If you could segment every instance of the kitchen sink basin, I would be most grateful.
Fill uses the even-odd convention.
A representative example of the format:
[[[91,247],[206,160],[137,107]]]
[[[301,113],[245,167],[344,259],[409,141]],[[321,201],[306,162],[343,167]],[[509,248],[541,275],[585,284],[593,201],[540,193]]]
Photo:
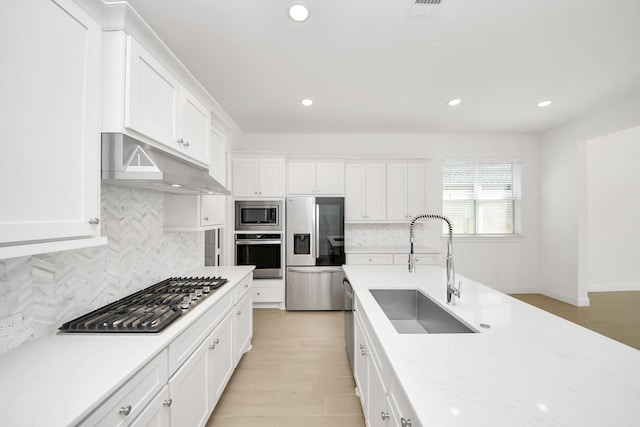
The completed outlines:
[[[378,289],[369,291],[380,306],[397,331],[402,334],[437,334],[460,333],[473,333],[477,332],[452,315],[418,290],[412,289]]]

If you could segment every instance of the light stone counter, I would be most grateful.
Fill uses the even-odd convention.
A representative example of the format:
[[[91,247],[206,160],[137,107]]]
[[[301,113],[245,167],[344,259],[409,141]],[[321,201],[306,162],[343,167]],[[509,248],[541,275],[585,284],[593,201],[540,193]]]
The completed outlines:
[[[218,301],[234,289],[235,285],[254,270],[253,266],[241,267],[206,267],[189,272],[188,276],[222,276],[228,279],[228,283],[219,288],[216,292],[179,318],[158,334],[54,334],[40,338],[0,356],[0,426],[43,426],[50,427],[76,425],[124,383],[135,372],[140,369]]]
[[[470,426],[477,427],[572,426],[640,426],[640,351],[627,346],[548,313],[459,275],[457,279],[462,282],[462,297],[454,308],[445,304],[445,271],[438,266],[418,266],[416,274],[410,275],[404,266],[380,266],[348,265],[343,268],[352,285],[362,313],[368,318],[397,379],[404,390],[422,426]],[[375,288],[418,288],[480,332],[475,334],[398,334],[368,290]],[[490,324],[490,329],[480,328],[480,323]]]

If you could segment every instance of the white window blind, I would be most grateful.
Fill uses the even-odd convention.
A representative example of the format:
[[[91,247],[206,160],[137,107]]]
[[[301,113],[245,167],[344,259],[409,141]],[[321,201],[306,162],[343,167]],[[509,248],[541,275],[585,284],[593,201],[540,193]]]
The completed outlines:
[[[483,162],[449,161],[444,163],[443,174],[443,214],[452,220],[454,234],[463,235],[491,235],[520,234],[521,170],[521,164],[517,162]]]

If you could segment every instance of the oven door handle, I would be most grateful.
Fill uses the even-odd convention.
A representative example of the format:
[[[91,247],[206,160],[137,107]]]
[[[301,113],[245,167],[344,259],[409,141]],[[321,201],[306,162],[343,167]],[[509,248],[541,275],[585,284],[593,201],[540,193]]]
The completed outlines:
[[[269,245],[273,245],[282,244],[282,240],[247,240],[249,241],[241,240],[236,240],[236,245],[262,245],[266,244]]]

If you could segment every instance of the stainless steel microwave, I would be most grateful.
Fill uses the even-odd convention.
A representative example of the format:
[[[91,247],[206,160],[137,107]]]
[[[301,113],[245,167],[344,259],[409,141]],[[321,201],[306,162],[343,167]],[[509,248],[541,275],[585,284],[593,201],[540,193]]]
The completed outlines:
[[[283,201],[235,201],[235,229],[239,231],[281,231],[283,228],[282,218],[283,210]]]

